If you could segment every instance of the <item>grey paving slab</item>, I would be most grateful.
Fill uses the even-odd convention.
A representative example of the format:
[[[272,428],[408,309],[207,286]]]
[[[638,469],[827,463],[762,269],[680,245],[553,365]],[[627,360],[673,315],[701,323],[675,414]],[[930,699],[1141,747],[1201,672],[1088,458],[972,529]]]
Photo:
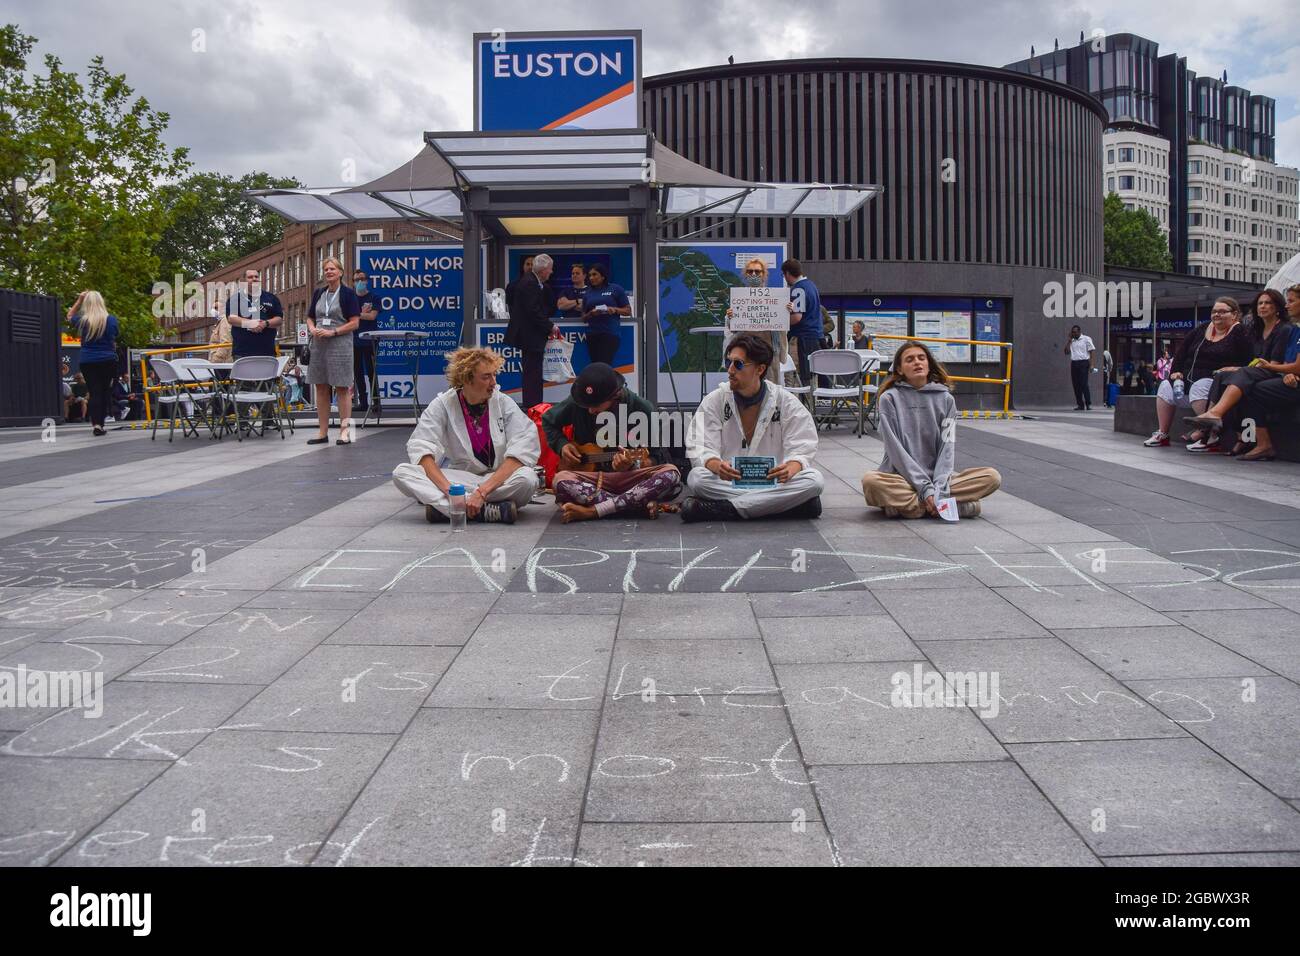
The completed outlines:
[[[1055,634],[1084,656],[1118,679],[1124,681],[1135,679],[1214,677],[1260,675],[1270,673],[1265,667],[1233,652],[1185,627],[1172,626],[1135,629],[1119,628],[1108,629],[1094,628],[1056,630]]]
[[[780,593],[751,594],[750,599],[753,612],[756,618],[855,616],[862,615],[877,615],[883,613],[882,604],[867,590],[837,589],[824,591],[810,591],[786,594]]]
[[[1178,724],[1276,794],[1285,798],[1300,798],[1300,686],[1283,678],[1267,676],[1254,678],[1184,679],[1134,681],[1129,685]]]
[[[825,827],[819,822],[793,819],[788,823],[587,823],[582,824],[577,856],[584,864],[607,866],[834,866],[834,854]]]
[[[675,593],[666,595],[630,594],[625,596],[619,621],[619,638],[736,639],[759,638],[759,631],[747,594],[689,594]]]
[[[168,588],[189,588],[201,586],[231,590],[250,590],[263,591],[296,574],[302,569],[317,562],[332,551],[324,547],[304,548],[266,548],[258,546],[246,548],[215,561],[209,561],[201,572],[192,572],[167,581],[162,586]]]
[[[327,639],[327,644],[407,645],[463,645],[482,621],[497,599],[490,593],[459,594],[449,600],[431,600],[424,595],[381,596],[365,607]],[[401,598],[414,598],[410,602]]]
[[[1014,762],[998,762],[925,764],[818,768],[816,789],[842,864],[865,866],[1098,866],[1100,861]]]
[[[1035,546],[1018,537],[1011,531],[979,518],[960,521],[954,524],[934,519],[920,519],[910,522],[917,536],[945,555],[964,555],[984,552],[989,553],[1022,553],[1035,550]]]
[[[324,844],[335,825],[387,753],[395,738],[383,735],[245,731],[232,731],[211,735],[150,784],[58,859],[58,865],[89,866],[160,865],[304,865]]]
[[[1189,583],[1165,584],[1132,584],[1116,583],[1111,585],[1118,591],[1158,611],[1184,610],[1193,611],[1212,608],[1218,610],[1273,609],[1276,605],[1257,594],[1216,581],[1204,581]]]
[[[903,696],[895,707],[894,690],[914,672],[910,663],[857,663],[849,664],[793,664],[774,667],[804,759],[808,764],[860,764],[1005,759],[1006,753],[972,711],[963,706],[907,707]]]
[[[140,589],[157,586],[191,572],[197,550],[202,552],[209,564],[253,543],[253,538],[239,532],[232,522],[215,515],[210,523],[191,526],[225,529],[217,533],[184,531],[95,529],[94,517],[77,518],[78,531],[55,532],[45,529],[0,542],[0,584],[28,587],[66,586]]]
[[[756,696],[644,702],[638,696],[612,701],[604,708],[583,821],[605,822],[792,822],[799,811],[805,821],[821,819],[782,707],[777,697]]]
[[[569,865],[572,861],[597,722],[596,713],[576,711],[535,712],[485,709],[426,709],[419,712],[410,727],[369,782],[317,858],[317,865]]]
[[[591,616],[560,622],[558,626],[541,629],[517,615],[488,614],[428,699],[427,706],[545,709],[597,709],[601,705],[613,645],[616,618]]]
[[[760,619],[759,624],[767,649],[769,658],[773,663],[824,663],[923,660],[924,656],[892,618],[884,614],[826,617],[784,617]]]
[[[255,595],[250,592],[230,592],[237,597],[244,597],[243,602],[238,607],[245,609],[266,609],[349,610],[358,611],[366,607],[378,596],[377,592],[342,590],[279,590],[271,589]]]
[[[61,634],[64,632],[40,628],[8,627],[0,627],[0,658],[29,645]]]
[[[127,639],[143,644],[170,645],[208,625],[215,623],[240,606],[244,596],[239,592],[195,590],[191,591],[160,588],[144,592],[121,605],[94,613],[75,623],[59,633],[59,638],[74,637],[83,642],[98,642]]]
[[[1260,853],[1190,854],[1119,857],[1105,858],[1105,865],[1110,867],[1300,867],[1300,853]]]
[[[1300,624],[1300,616],[1289,610],[1266,610],[1167,612],[1171,619],[1292,680],[1300,681],[1300,645],[1294,637]]]
[[[919,642],[934,663],[934,670],[957,676],[949,680],[963,697],[977,696],[977,711],[990,731],[1004,742],[1142,738],[1183,736],[1186,732],[1149,703],[1059,640],[995,640],[971,641]],[[970,679],[985,680],[988,690],[977,695],[956,685],[960,682],[968,689]]]
[[[511,592],[500,595],[492,606],[492,612],[499,614],[549,615],[572,615],[581,617],[591,615],[618,615],[623,606],[623,595],[619,593],[538,594]]]
[[[58,587],[28,587],[8,589],[0,606],[0,624],[9,627],[40,628],[62,630],[80,622],[92,619],[106,610],[128,602],[140,595],[140,591],[133,589]]]
[[[1194,738],[1178,739],[1025,744],[1007,745],[1014,759],[1098,854],[1112,856],[1300,850],[1300,814]]]
[[[1031,545],[1040,546],[1105,541],[1120,541],[1112,534],[1106,533],[1107,529],[1096,527],[1072,520],[1030,521],[1002,521],[992,518],[998,525]]]
[[[234,717],[234,722],[255,725],[262,729],[351,733],[400,733],[427,697],[455,655],[455,648],[407,647],[323,646],[317,647],[267,687]]]
[[[119,675],[148,659],[160,650],[156,647],[143,647],[132,644],[81,644],[71,638],[67,641],[32,643],[12,652],[0,660],[0,669],[13,673],[15,682],[23,677],[29,682],[34,672],[46,672],[46,682],[65,679],[65,675],[88,673],[93,683],[106,684]],[[0,707],[0,730],[22,730],[39,720],[51,716],[62,707]],[[82,681],[86,679],[78,676],[71,679]]]
[[[270,684],[352,615],[346,611],[311,612],[295,610],[251,609],[232,612],[220,621],[162,651],[145,665],[132,671],[123,679],[180,682]]]
[[[1027,587],[998,588],[999,594],[1048,629],[1138,627],[1168,626],[1171,622],[1169,618],[1124,595],[1109,589],[1080,584],[1053,587],[1049,590],[1037,590]]]
[[[1087,585],[1093,580],[1087,572],[1062,559],[1058,547],[1056,555],[1047,550],[1024,553],[988,553],[964,556],[971,574],[983,585],[993,588],[1015,587],[1046,588],[1074,585]]]
[[[630,696],[662,694],[670,698],[775,693],[775,679],[762,643],[749,640],[620,639],[614,648],[607,691],[612,699]]]
[[[180,759],[210,733],[239,728],[243,722],[229,719],[262,688],[256,685],[202,685],[186,686],[114,680],[103,687],[101,716],[88,718],[82,710],[62,710],[45,717],[0,747],[0,754],[68,758],[100,758],[173,761]]]
[[[161,773],[167,765],[154,761],[80,759],[3,756],[0,760],[0,862],[5,866],[38,866],[48,864]]]
[[[993,638],[1048,637],[1048,631],[993,590],[981,587],[943,589],[918,589],[898,588],[878,592],[878,600],[913,640],[975,640]]]

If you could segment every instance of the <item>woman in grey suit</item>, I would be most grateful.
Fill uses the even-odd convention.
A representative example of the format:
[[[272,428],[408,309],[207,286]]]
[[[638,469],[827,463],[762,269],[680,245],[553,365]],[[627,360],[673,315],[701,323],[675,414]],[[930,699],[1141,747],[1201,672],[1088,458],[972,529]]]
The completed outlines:
[[[308,440],[308,444],[327,444],[330,409],[330,388],[334,389],[340,420],[340,437],[335,444],[346,445],[351,444],[351,392],[353,384],[353,348],[352,331],[358,327],[360,316],[360,303],[354,291],[342,283],[343,270],[340,262],[334,258],[326,258],[322,268],[325,285],[316,290],[307,313],[307,321],[311,342],[311,360],[308,366],[307,383],[314,385],[319,427],[318,436]]]

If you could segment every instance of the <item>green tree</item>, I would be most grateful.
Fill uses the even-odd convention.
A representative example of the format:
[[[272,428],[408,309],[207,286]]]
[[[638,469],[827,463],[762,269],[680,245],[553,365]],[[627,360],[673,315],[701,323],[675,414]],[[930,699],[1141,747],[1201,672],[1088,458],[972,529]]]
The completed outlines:
[[[157,248],[161,261],[159,278],[170,283],[178,271],[189,281],[265,246],[279,241],[283,233],[284,220],[262,207],[242,197],[245,190],[260,188],[291,188],[302,184],[292,177],[275,177],[263,172],[252,172],[237,178],[211,172],[198,172],[176,183],[163,186],[160,191],[171,220]]]
[[[184,148],[169,149],[163,138],[169,115],[153,110],[143,97],[136,98],[124,75],[110,74],[100,56],[92,59],[82,80],[52,55],[44,56],[44,73],[28,69],[28,59],[36,41],[13,24],[0,28],[0,284],[24,291],[56,295],[67,305],[84,288],[101,290],[110,309],[120,316],[149,315],[150,291],[159,263],[154,250],[166,224],[166,213],[155,184],[181,176],[189,166]]]
[[[1118,194],[1110,193],[1104,200],[1104,261],[1107,265],[1169,272],[1173,265],[1168,240],[1162,232],[1159,222],[1146,210],[1127,210]]]

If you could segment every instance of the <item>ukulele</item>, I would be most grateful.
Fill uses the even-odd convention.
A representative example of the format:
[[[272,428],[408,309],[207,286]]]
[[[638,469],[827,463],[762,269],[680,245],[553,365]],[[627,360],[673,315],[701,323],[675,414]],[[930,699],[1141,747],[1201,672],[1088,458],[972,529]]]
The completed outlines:
[[[601,464],[611,464],[619,449],[609,451],[594,443],[583,443],[576,445],[581,456],[580,461],[573,470],[584,472],[597,472]],[[634,468],[644,467],[651,462],[650,452],[646,447],[626,449],[631,453]]]

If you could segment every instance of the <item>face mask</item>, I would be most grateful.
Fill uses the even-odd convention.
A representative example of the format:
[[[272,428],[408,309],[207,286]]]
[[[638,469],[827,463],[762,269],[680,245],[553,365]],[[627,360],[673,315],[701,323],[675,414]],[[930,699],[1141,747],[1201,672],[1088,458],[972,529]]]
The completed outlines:
[[[355,285],[355,289],[357,293],[364,294],[367,292],[368,287],[368,283],[364,281],[358,281]]]
[[[746,274],[744,277],[744,282],[746,286],[753,287],[761,287],[763,284],[763,277],[760,275],[754,275]]]

